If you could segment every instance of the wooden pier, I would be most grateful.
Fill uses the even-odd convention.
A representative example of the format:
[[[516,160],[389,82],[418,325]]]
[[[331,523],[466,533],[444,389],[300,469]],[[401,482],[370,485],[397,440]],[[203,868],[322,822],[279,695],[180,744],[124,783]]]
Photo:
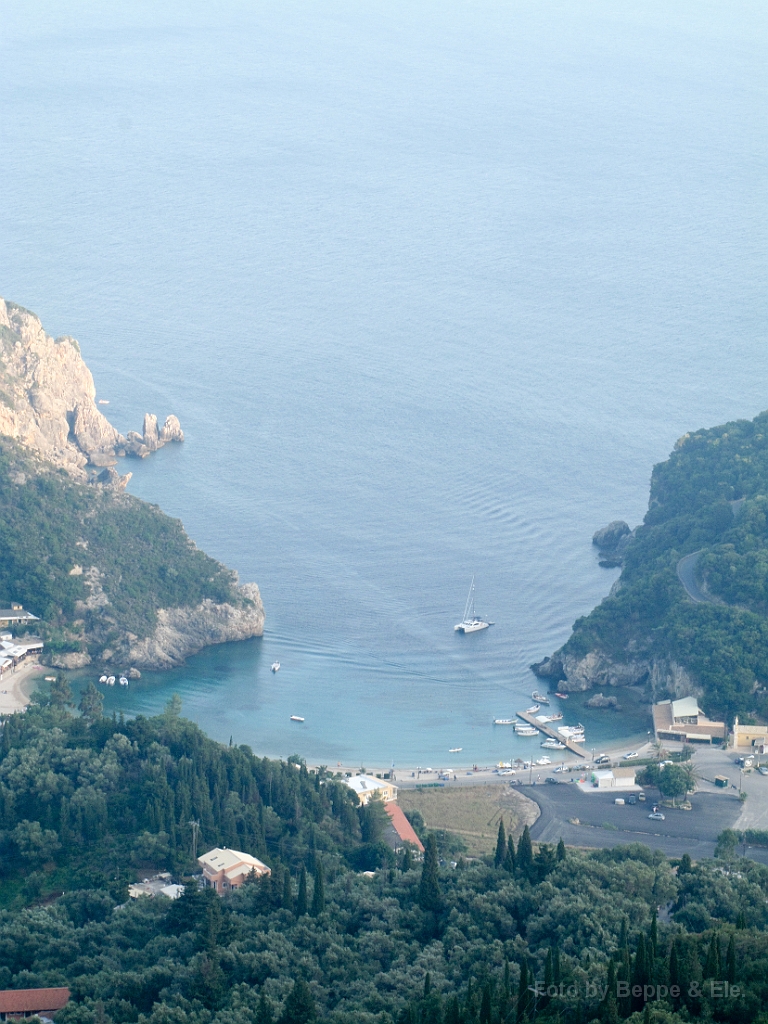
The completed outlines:
[[[526,711],[517,711],[517,716],[527,723],[534,727],[547,736],[555,739],[562,743],[571,752],[582,758],[587,759],[587,754],[584,748],[584,744],[577,744],[560,734],[549,722],[545,723],[541,722],[533,715]]]

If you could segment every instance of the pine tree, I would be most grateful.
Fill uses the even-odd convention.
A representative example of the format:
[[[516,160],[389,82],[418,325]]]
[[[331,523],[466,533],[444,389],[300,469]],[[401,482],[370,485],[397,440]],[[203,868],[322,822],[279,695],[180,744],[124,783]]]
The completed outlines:
[[[726,976],[725,980],[731,985],[736,984],[736,954],[734,936],[735,935],[731,934],[727,951],[726,960]]]
[[[280,1024],[308,1024],[316,1019],[317,1013],[314,998],[307,982],[300,978],[295,981],[294,985],[285,1002],[283,1013],[280,1019]]]
[[[436,842],[434,834],[430,833],[427,839],[418,894],[418,902],[422,909],[436,914],[441,912],[443,904],[439,878],[439,866]]]
[[[308,909],[307,884],[306,868],[302,866],[300,875],[299,888],[296,904],[296,916],[299,917],[305,915]]]
[[[526,878],[530,880],[533,872],[533,855],[532,844],[528,825],[526,825],[520,838],[518,845],[516,859],[518,868],[521,874]]]
[[[494,858],[494,867],[499,868],[502,864],[506,855],[507,844],[506,835],[503,819],[502,817],[499,822],[497,841]]]
[[[311,909],[311,913],[313,917],[319,916],[325,910],[324,883],[323,870],[321,861],[317,858],[316,862],[314,876],[314,885]]]
[[[560,837],[557,847],[556,854],[556,860],[559,862],[565,861],[567,856],[566,849],[563,839]]]

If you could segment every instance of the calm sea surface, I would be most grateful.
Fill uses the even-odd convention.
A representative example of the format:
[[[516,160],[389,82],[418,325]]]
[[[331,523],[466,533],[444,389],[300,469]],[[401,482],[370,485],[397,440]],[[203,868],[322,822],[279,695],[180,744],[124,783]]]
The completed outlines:
[[[197,544],[260,585],[268,615],[264,639],[209,650],[182,668],[109,693],[107,706],[151,713],[178,691],[186,712],[210,734],[275,756],[299,752],[311,760],[443,766],[456,745],[464,764],[539,748],[490,722],[527,705],[536,682],[527,667],[566,640],[572,622],[605,596],[616,574],[598,568],[591,533],[613,517],[638,523],[646,507],[650,471],[685,430],[754,414],[768,406],[766,326],[766,6],[757,2],[512,2],[291,0],[109,4],[5,0],[1,18],[0,293],[38,312],[50,333],[76,335],[115,425],[138,430],[145,410],[179,415],[188,440],[132,468],[131,491],[181,518]],[[588,715],[573,697],[565,718],[585,721],[589,746],[644,737],[649,724],[641,713]],[[473,573],[479,609],[497,624],[478,636],[455,635]]]

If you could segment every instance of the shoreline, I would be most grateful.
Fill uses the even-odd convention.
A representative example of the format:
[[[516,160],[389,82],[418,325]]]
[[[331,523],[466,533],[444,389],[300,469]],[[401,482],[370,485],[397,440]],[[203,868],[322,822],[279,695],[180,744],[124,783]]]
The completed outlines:
[[[31,701],[31,694],[39,676],[50,670],[35,661],[27,665],[23,664],[20,668],[4,675],[0,682],[0,715],[8,715],[24,711]]]

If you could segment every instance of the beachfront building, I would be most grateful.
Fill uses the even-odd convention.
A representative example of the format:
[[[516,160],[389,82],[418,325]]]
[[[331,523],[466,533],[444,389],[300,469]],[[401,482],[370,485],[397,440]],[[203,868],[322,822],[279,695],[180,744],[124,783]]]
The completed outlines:
[[[4,609],[0,609],[0,627],[7,628],[14,624],[18,625],[20,623],[25,625],[35,621],[39,621],[38,617],[23,609],[21,604],[12,603],[10,608]]]
[[[397,799],[397,788],[391,781],[379,779],[373,776],[360,774],[356,776],[350,776],[345,779],[346,784],[356,793],[361,804],[366,804],[373,796],[375,792],[379,797],[386,804]]]
[[[70,990],[65,987],[52,988],[22,989],[0,991],[0,1021],[12,1020],[37,1016],[43,1019],[53,1020],[56,1013],[68,1003],[70,998]]]
[[[415,853],[424,854],[424,846],[400,807],[395,802],[391,801],[385,805],[385,809],[390,819],[390,824],[384,835],[384,840],[396,854],[402,852],[409,844]]]
[[[14,639],[8,632],[0,634],[0,677],[10,669],[15,669],[29,654],[38,654],[42,652],[44,644],[41,638],[37,636],[28,636]]]
[[[220,895],[240,887],[249,876],[261,877],[271,875],[271,869],[265,864],[251,855],[238,851],[225,848],[215,848],[197,859],[203,870],[203,882],[206,887],[212,888]]]
[[[626,789],[635,788],[636,784],[636,772],[634,768],[628,767],[620,767],[610,770],[599,770],[592,773],[591,780],[593,785],[599,789]]]
[[[675,700],[666,700],[654,705],[652,709],[655,736],[656,740],[677,740],[683,742],[703,742],[708,743],[725,740],[726,734],[726,723],[709,720],[699,706],[696,698],[691,696]]]

